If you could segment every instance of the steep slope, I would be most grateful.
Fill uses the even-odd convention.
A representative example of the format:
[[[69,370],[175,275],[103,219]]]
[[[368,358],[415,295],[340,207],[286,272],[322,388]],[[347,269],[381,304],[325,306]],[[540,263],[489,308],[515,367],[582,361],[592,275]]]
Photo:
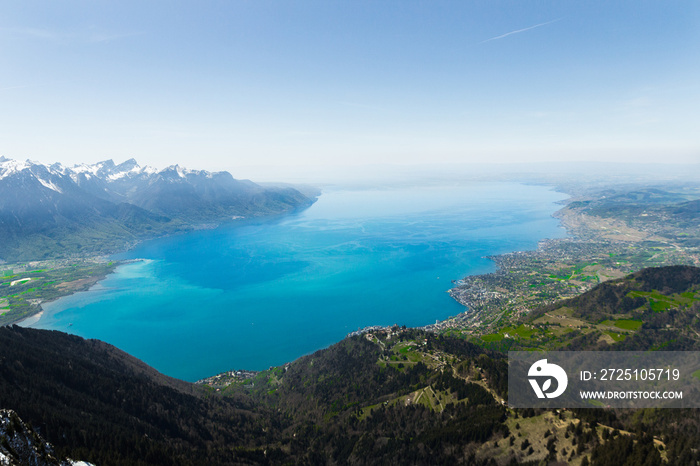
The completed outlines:
[[[482,378],[498,386],[506,368],[502,355],[496,355],[469,343],[440,337],[417,330],[396,329],[346,339],[330,347],[299,359],[286,367],[262,373],[247,388],[259,403],[276,407],[291,422],[282,441],[296,462],[312,464],[486,464],[488,459],[476,457],[479,444],[507,436],[506,410],[496,399],[503,390],[490,391],[467,374],[477,366]],[[237,393],[241,387],[233,385],[224,393]],[[397,356],[410,353],[411,359],[399,360]]]
[[[141,167],[132,159],[118,165],[110,160],[91,165],[84,165],[68,168],[58,164],[47,166],[29,161],[20,162],[0,157],[0,260],[9,261],[46,259],[68,255],[104,253],[123,249],[141,239],[193,228],[202,223],[215,224],[232,218],[284,213],[308,205],[313,201],[292,188],[264,188],[249,181],[236,180],[226,172],[214,173],[188,170],[175,166],[158,171],[149,167]]]
[[[0,409],[0,466],[20,466],[24,465],[45,466],[68,466],[72,465],[66,460],[60,460],[55,456],[52,446],[43,439],[20,419],[13,410]]]
[[[55,445],[59,455],[83,459],[100,465],[181,464],[206,464],[206,458],[214,458],[213,464],[228,464],[237,455],[229,451],[231,445],[254,445],[260,428],[257,415],[246,406],[244,397],[225,399],[207,397],[200,387],[166,377],[132,357],[104,343],[56,332],[19,328],[0,327],[0,406],[12,409]]]
[[[27,163],[13,163],[4,158],[6,162],[0,164],[0,258],[9,261],[25,258],[40,259],[59,256],[65,253],[89,254],[105,250],[122,248],[150,231],[163,229],[171,220],[127,203],[115,203],[90,195],[78,186],[69,176],[39,164]]]
[[[8,327],[0,328],[0,406],[13,409],[55,445],[60,455],[83,459],[100,465],[159,464],[324,464],[399,462],[407,463],[456,458],[462,463],[473,457],[477,442],[504,435],[505,410],[484,387],[439,370],[428,359],[403,370],[378,366],[381,356],[392,351],[361,337],[351,338],[290,364],[287,368],[266,372],[246,386],[230,386],[223,396],[201,387],[167,378],[137,360],[104,343],[50,331]],[[505,367],[494,364],[484,350],[460,341],[454,349],[461,361],[479,357],[487,380]],[[411,397],[424,390],[445,398],[440,410],[417,401],[414,405],[396,404],[397,397]],[[441,353],[447,350],[443,339],[407,329],[406,338],[429,338],[426,348]]]
[[[209,220],[235,216],[252,216],[271,213],[280,213],[308,203],[309,199],[294,189],[265,188],[248,180],[236,180],[229,172],[210,172],[203,170],[190,170],[175,164],[159,171],[149,167],[140,167],[134,158],[117,165],[110,159],[94,165],[74,167],[63,171],[71,174],[77,184],[96,195],[115,202],[128,202],[152,212],[181,219],[195,221]]]
[[[173,166],[165,169],[152,177],[147,184],[124,194],[129,201],[148,210],[170,216],[175,216],[199,220],[229,216],[244,216],[259,215],[263,213],[276,213],[288,210],[295,205],[301,205],[309,201],[295,189],[267,189],[246,180],[236,180],[227,172],[210,173],[203,171],[185,170],[178,166]]]

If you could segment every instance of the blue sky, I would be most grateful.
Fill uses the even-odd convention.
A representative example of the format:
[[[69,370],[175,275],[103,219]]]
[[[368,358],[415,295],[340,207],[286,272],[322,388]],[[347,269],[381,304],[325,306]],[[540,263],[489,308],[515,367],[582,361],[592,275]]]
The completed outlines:
[[[147,1],[68,1],[16,1],[0,2],[0,156],[71,164],[131,157],[160,168],[175,162],[189,167],[231,171],[236,176],[283,179],[288,174],[341,171],[349,166],[566,161],[632,161],[680,163],[700,160],[700,1],[359,1],[221,1],[199,2]]]

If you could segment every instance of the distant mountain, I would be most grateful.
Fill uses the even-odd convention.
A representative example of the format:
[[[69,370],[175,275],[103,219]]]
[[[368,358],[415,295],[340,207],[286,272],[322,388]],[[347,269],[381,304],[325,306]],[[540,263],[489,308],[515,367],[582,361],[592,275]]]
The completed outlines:
[[[188,229],[203,223],[218,223],[232,218],[284,213],[311,204],[312,200],[293,188],[265,188],[250,181],[234,179],[229,173],[188,170],[175,165],[159,171],[150,167],[140,167],[133,158],[119,165],[110,160],[91,165],[64,166],[60,164],[45,165],[28,161],[22,162],[0,157],[0,260],[9,261],[39,259],[75,254],[89,254],[119,250],[140,239]]]

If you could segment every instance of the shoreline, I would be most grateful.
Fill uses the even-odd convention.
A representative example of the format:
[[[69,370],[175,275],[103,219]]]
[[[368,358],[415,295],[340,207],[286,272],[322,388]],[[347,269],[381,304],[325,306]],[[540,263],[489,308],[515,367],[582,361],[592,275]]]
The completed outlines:
[[[54,303],[60,300],[79,293],[88,292],[112,275],[116,273],[118,268],[123,266],[140,262],[148,262],[152,259],[140,258],[128,259],[117,261],[113,261],[114,267],[112,271],[101,276],[83,288],[73,290],[69,293],[43,302],[39,305],[39,312],[27,316],[18,321],[6,325],[16,325],[27,328],[40,322],[45,317],[52,315],[52,313],[43,308],[44,304]]]
[[[489,278],[499,279],[507,278],[508,270],[506,259],[518,256],[524,256],[543,253],[545,246],[567,241],[575,241],[577,237],[562,217],[567,204],[572,200],[574,196],[554,187],[555,191],[565,193],[570,197],[560,202],[565,206],[552,213],[550,216],[559,220],[559,225],[566,230],[566,238],[544,238],[539,241],[535,249],[513,251],[485,257],[494,262],[496,270],[483,274],[470,275],[451,281],[455,286],[447,291],[451,298],[467,309],[458,314],[425,326],[415,327],[430,332],[436,332],[472,324],[482,315],[481,305],[483,301],[496,299],[500,301],[504,297],[502,292],[488,290],[477,282]],[[470,290],[466,293],[459,292],[468,286]]]
[[[570,195],[563,207],[553,213],[552,217],[558,219],[560,226],[566,230],[567,237],[561,238],[544,238],[538,242],[537,248],[530,250],[521,250],[487,257],[496,264],[496,270],[490,273],[468,276],[456,281],[456,286],[448,291],[453,299],[466,307],[466,311],[437,323],[422,328],[428,331],[436,332],[442,330],[467,327],[478,327],[481,319],[486,318],[494,306],[506,306],[512,299],[506,290],[511,291],[514,279],[510,275],[520,273],[519,266],[521,262],[538,261],[542,258],[556,254],[559,248],[566,247],[583,241],[582,233],[590,234],[592,230],[583,225],[573,228],[568,217],[575,214],[566,211],[569,202],[573,202],[574,196]],[[537,307],[574,296],[586,291],[591,287],[585,289],[579,288],[570,290],[559,295],[544,299],[536,303]],[[524,313],[529,311],[521,308],[519,312]]]
[[[53,302],[80,292],[87,291],[113,273],[121,265],[150,259],[143,258],[133,259],[110,260],[106,258],[126,253],[134,249],[142,243],[186,234],[201,230],[211,230],[233,224],[237,224],[264,219],[273,221],[277,219],[303,211],[313,205],[319,198],[311,198],[309,203],[297,207],[288,211],[270,214],[254,215],[246,217],[240,216],[221,218],[209,223],[201,222],[174,232],[163,232],[150,237],[136,239],[126,244],[122,248],[106,253],[97,254],[86,257],[78,257],[71,259],[26,260],[25,264],[34,264],[32,267],[41,269],[56,261],[65,265],[61,268],[67,268],[66,264],[76,261],[95,264],[108,263],[113,263],[114,267],[110,272],[100,275],[95,281],[89,277],[84,277],[77,280],[89,280],[86,287],[84,286],[64,292],[57,296],[44,300],[35,305],[36,309],[15,319],[0,323],[0,327],[5,326],[17,325],[24,326],[36,324],[41,318],[28,324],[24,323],[39,314],[43,317],[44,310],[41,305]],[[23,262],[1,263],[3,267],[21,266]],[[18,273],[26,273],[22,271]]]
[[[485,335],[516,323],[534,309],[579,295],[606,281],[621,278],[644,268],[674,265],[700,266],[700,256],[696,247],[676,239],[697,236],[697,230],[682,224],[672,224],[666,220],[662,209],[639,218],[626,215],[598,215],[600,205],[611,210],[622,201],[608,200],[605,191],[577,193],[576,189],[568,190],[556,187],[557,191],[568,194],[569,198],[562,202],[564,206],[552,214],[566,231],[567,237],[541,240],[536,249],[507,253],[489,257],[496,265],[496,270],[491,273],[469,276],[453,282],[456,286],[449,290],[451,297],[466,307],[466,311],[439,322],[419,328],[429,331],[471,336]]]
[[[518,183],[513,183],[512,190],[516,193],[524,192],[529,193],[533,189],[530,202],[536,209],[537,214],[535,218],[542,223],[533,223],[524,234],[524,242],[517,241],[511,244],[517,247],[518,244],[526,248],[532,248],[536,246],[538,240],[546,236],[561,236],[564,232],[559,226],[559,222],[552,218],[551,214],[560,207],[553,202],[567,197],[559,193],[555,193],[550,186],[546,186],[529,188]],[[456,306],[453,301],[443,294],[453,286],[449,280],[445,280],[445,276],[455,277],[459,277],[459,270],[463,267],[459,266],[453,267],[452,273],[442,276],[443,280],[433,281],[434,275],[430,275],[427,277],[431,286],[426,288],[426,292],[430,290],[431,299],[426,293],[426,302],[430,301],[432,308],[442,315],[438,315],[430,319],[425,319],[426,315],[424,311],[430,307],[419,306],[416,311],[416,319],[413,320],[412,326],[417,326],[433,323],[438,319],[444,319],[463,310],[460,306]],[[503,190],[501,183],[494,183],[493,186],[489,185],[467,190],[468,193],[476,193],[475,195],[484,196],[489,193],[498,194],[498,206],[505,212],[513,209],[512,200],[508,198],[512,193]],[[507,251],[511,248],[504,249],[501,242],[494,242],[492,241],[487,244],[497,246],[493,248],[484,247],[482,254],[472,254],[475,262],[483,266],[478,268],[482,271],[488,271],[493,270],[493,266],[487,262],[490,262],[478,257],[491,253],[496,253],[498,249]],[[47,322],[56,328],[66,330],[66,326],[69,321],[73,321],[74,317],[68,317],[68,313],[63,313],[63,317],[57,317],[51,318],[47,321],[47,313],[45,313],[43,322]],[[489,229],[489,234],[497,234],[505,241],[513,234],[509,226],[513,220],[507,222],[503,221],[499,221],[500,229],[496,233],[492,233]],[[447,205],[446,210],[449,220],[456,222],[454,225],[462,225],[463,220],[453,218],[454,214],[454,210],[450,201]],[[389,319],[393,321],[401,323],[407,320],[405,312],[397,308],[396,319]],[[139,248],[129,254],[122,255],[121,257],[129,256],[144,255],[138,252],[144,250],[152,251],[148,247],[143,248]],[[345,334],[358,326],[351,325],[347,325],[347,330],[338,333],[337,340],[344,338]],[[460,242],[452,246],[458,248],[453,250],[456,258],[460,258]],[[518,222],[530,222],[530,216],[515,217]],[[69,300],[63,305],[56,306],[55,310],[62,309],[67,306],[72,306],[73,301]],[[488,197],[484,197],[485,200],[479,204],[487,207],[493,205]],[[458,230],[454,232],[453,236],[458,239],[462,238],[463,234]],[[175,241],[168,241],[167,244],[177,245],[181,240]],[[414,277],[425,280],[426,277],[423,273]],[[33,320],[28,320],[25,325],[36,325]],[[442,192],[438,192],[440,200],[446,198]],[[411,215],[420,215],[421,220],[423,218],[422,209],[417,213]],[[470,266],[466,269],[471,271],[471,258],[470,261],[464,263]],[[252,367],[247,364],[244,364],[239,367],[258,368],[255,366]],[[61,321],[61,325],[55,324],[54,318]],[[446,193],[452,195],[453,191],[447,189]],[[83,298],[79,298],[74,302],[83,302]],[[52,311],[53,308],[46,306],[47,311]],[[400,281],[392,282],[396,285],[400,285]],[[368,321],[374,320],[370,314]],[[368,304],[367,298],[363,298],[364,302]],[[295,355],[288,355],[293,359],[297,356]],[[432,305],[433,300],[439,304]],[[446,223],[447,227],[454,223]],[[318,348],[313,348],[308,351],[313,351]],[[350,234],[357,234],[351,230]],[[431,285],[436,282],[436,286]],[[362,320],[358,318],[358,323]],[[78,326],[79,322],[74,322]],[[207,371],[204,373],[209,373],[212,371]],[[480,237],[474,240],[478,241]],[[285,360],[290,358],[284,357]],[[382,196],[381,192],[378,196]],[[467,239],[471,239],[470,235]],[[417,286],[421,286],[417,282]],[[439,273],[436,275],[443,275]]]
[[[167,238],[185,234],[200,230],[211,230],[228,225],[253,221],[264,219],[273,220],[300,212],[312,206],[318,199],[319,194],[315,197],[310,197],[308,202],[286,211],[281,212],[260,214],[256,213],[250,216],[227,216],[216,219],[212,222],[204,222],[194,223],[176,231],[161,232],[152,236],[135,239],[114,250],[108,250],[85,257],[81,256],[63,259],[28,260],[9,263],[0,260],[0,264],[4,267],[18,267],[26,270],[28,264],[33,264],[30,271],[22,270],[17,273],[26,273],[38,269],[49,268],[53,271],[61,269],[66,269],[75,262],[89,263],[94,265],[108,263],[115,264],[112,270],[107,273],[102,274],[97,278],[86,276],[74,281],[85,280],[87,285],[72,289],[63,291],[57,296],[53,296],[48,299],[39,299],[40,303],[32,304],[35,308],[17,318],[0,323],[0,327],[5,326],[17,325],[24,326],[36,324],[43,316],[44,311],[42,304],[50,303],[83,291],[87,291],[113,273],[121,265],[149,259],[132,259],[112,260],[106,259],[132,250],[144,242]],[[26,321],[39,315],[38,319],[27,324]],[[53,267],[56,262],[61,263],[62,267]],[[6,314],[0,313],[0,318]],[[11,283],[14,285],[23,283]],[[19,282],[25,281],[20,278]]]
[[[17,325],[23,327],[34,325],[46,316],[46,311],[42,306],[81,292],[88,291],[114,273],[117,268],[135,260],[103,261],[99,261],[105,256],[96,256],[82,259],[96,266],[107,264],[110,270],[91,276],[87,276],[59,284],[51,290],[59,294],[46,299],[39,299],[39,303],[34,304],[35,308],[34,312],[29,312],[14,320],[3,323],[1,326],[6,326]],[[68,270],[72,266],[63,266],[51,270],[52,272]]]
[[[42,318],[44,314],[45,310],[42,309],[37,313],[29,316],[21,320],[7,325],[15,325],[26,328],[39,322]]]

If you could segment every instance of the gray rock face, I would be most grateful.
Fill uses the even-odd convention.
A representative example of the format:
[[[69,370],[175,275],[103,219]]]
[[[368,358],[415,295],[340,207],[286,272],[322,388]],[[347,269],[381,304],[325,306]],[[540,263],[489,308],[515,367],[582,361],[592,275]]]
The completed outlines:
[[[25,424],[13,410],[1,409],[0,414],[0,466],[46,466],[50,465],[69,466],[73,463],[68,460],[60,460],[56,457],[52,446],[44,440],[30,427]]]

